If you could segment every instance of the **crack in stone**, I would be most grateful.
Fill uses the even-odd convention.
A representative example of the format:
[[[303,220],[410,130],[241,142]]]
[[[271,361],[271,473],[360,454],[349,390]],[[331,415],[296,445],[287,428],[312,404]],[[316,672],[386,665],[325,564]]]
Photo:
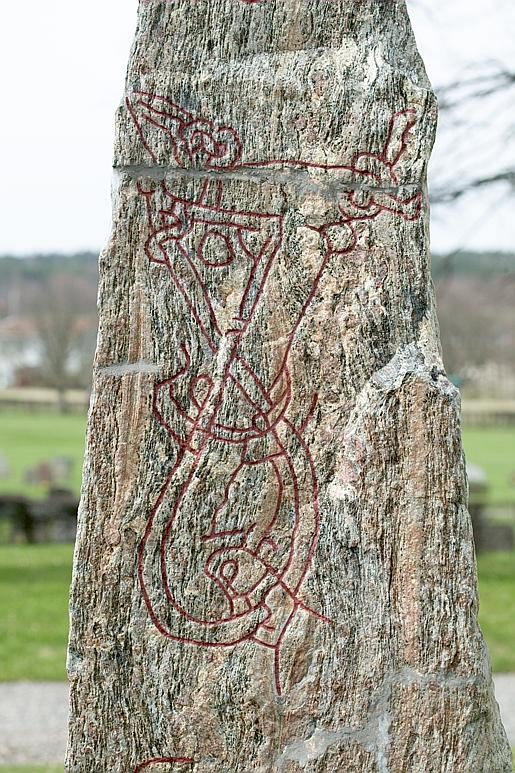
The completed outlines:
[[[211,170],[185,169],[163,165],[146,165],[142,164],[124,165],[114,165],[114,171],[117,176],[126,175],[132,180],[147,178],[161,183],[167,179],[198,179],[204,181],[208,179],[221,181],[225,180],[264,183],[262,182],[287,183],[308,189],[315,190],[325,189],[336,186],[342,190],[381,193],[394,196],[409,191],[411,195],[423,191],[420,183],[411,182],[396,186],[387,186],[373,185],[342,179],[336,181],[334,177],[351,178],[353,173],[343,169],[311,169],[308,164],[305,168],[285,168],[287,163],[278,162],[278,168],[272,171],[268,168],[263,170],[253,169]],[[326,181],[318,179],[313,175],[323,172],[330,179]]]
[[[277,761],[277,765],[278,771],[282,770],[285,763],[289,761],[297,762],[303,769],[309,761],[317,759],[324,755],[331,746],[344,740],[357,738],[362,731],[355,732],[345,730],[332,732],[330,731],[324,731],[316,728],[313,734],[307,739],[293,742],[287,746],[281,756]]]
[[[395,675],[391,675],[385,679],[378,689],[376,699],[364,725],[358,729],[344,728],[334,731],[328,731],[317,728],[308,738],[288,744],[277,761],[277,771],[280,773],[287,762],[297,762],[302,769],[310,762],[320,758],[335,744],[355,742],[366,751],[375,755],[379,773],[388,773],[388,766],[386,753],[390,742],[389,733],[391,718],[389,711],[389,703]]]
[[[121,377],[128,375],[139,374],[154,374],[162,372],[162,366],[141,360],[133,363],[128,362],[122,363],[118,363],[107,366],[103,366],[96,368],[96,373],[103,375]]]
[[[414,684],[423,686],[434,685],[450,689],[462,687],[478,686],[483,683],[486,685],[490,682],[483,675],[461,676],[445,671],[432,673],[423,674],[409,667],[404,667],[394,674],[392,679],[392,684],[407,686]]]
[[[424,686],[435,685],[443,689],[453,689],[483,684],[488,685],[488,680],[482,676],[460,676],[447,672],[423,674],[409,667],[404,667],[386,677],[376,691],[376,697],[364,725],[358,729],[346,728],[330,731],[316,728],[308,738],[295,741],[287,745],[276,762],[278,773],[280,773],[288,762],[297,762],[302,769],[310,762],[320,759],[334,744],[357,742],[365,751],[375,754],[378,773],[389,773],[387,752],[390,744],[390,728],[392,720],[390,705],[392,688],[397,685],[407,686],[413,684]]]

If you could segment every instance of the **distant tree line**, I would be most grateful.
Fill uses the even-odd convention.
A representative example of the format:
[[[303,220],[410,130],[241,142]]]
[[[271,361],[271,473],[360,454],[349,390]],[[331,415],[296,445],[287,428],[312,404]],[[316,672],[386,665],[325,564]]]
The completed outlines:
[[[97,318],[96,308],[98,256],[92,252],[76,255],[47,255],[22,258],[0,257],[0,344],[6,352],[7,335],[14,359],[23,341],[12,334],[12,330],[29,331],[38,352],[39,366],[18,369],[17,383],[35,386],[49,386],[61,391],[71,387],[88,388],[91,377],[91,365],[95,347]],[[434,255],[433,260],[433,274],[436,291],[444,357],[447,370],[466,389],[481,392],[482,372],[497,367],[500,373],[512,373],[515,380],[515,254],[460,251],[447,255]]]
[[[64,392],[70,388],[88,388],[91,380],[91,368],[96,338],[97,320],[96,302],[98,279],[98,255],[91,253],[73,255],[47,255],[19,258],[8,256],[0,258],[0,342],[5,353],[10,351],[12,359],[18,365],[13,371],[14,386],[43,386],[55,388],[61,394],[64,408]]]
[[[482,253],[458,251],[449,255],[433,257],[433,271],[436,293],[444,359],[447,370],[462,386],[465,392],[486,396],[489,392],[495,396],[515,396],[515,271],[515,255],[503,253]]]

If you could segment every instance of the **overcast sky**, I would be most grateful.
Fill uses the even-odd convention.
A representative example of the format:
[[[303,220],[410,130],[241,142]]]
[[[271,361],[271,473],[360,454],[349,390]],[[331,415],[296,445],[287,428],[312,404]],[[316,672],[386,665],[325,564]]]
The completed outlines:
[[[69,0],[28,0],[3,3],[0,48],[3,117],[0,126],[3,167],[0,207],[0,253],[24,254],[30,252],[97,250],[106,242],[110,219],[110,171],[113,137],[113,114],[122,94],[125,67],[135,26],[137,0],[90,0],[85,4]],[[439,84],[459,77],[472,63],[494,58],[503,60],[514,68],[515,53],[513,0],[409,0],[418,43],[433,82]],[[500,188],[485,198],[472,197],[442,215],[440,210],[433,220],[433,245],[438,252],[458,247],[515,249],[515,219],[511,214],[514,205]],[[502,134],[506,118],[494,111],[482,116],[477,135],[468,131],[459,139],[444,131],[434,158],[435,173],[448,163],[450,148],[462,147],[462,155],[454,163],[462,165],[464,175],[471,164],[481,164],[486,171],[507,148]],[[494,141],[484,142],[484,131],[493,136]]]

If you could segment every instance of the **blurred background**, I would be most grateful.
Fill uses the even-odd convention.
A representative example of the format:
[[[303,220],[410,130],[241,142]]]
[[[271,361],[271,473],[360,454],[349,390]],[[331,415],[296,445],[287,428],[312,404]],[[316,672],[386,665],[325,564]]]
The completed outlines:
[[[125,67],[135,24],[136,0],[91,0],[86,4],[30,0],[4,8],[0,60],[3,74],[1,135],[3,179],[0,194],[0,771],[61,771],[65,718],[65,655],[67,631],[67,603],[96,327],[97,258],[108,236],[110,216],[110,173],[114,110],[121,97]],[[433,268],[446,367],[463,396],[463,436],[470,482],[470,499],[479,565],[481,624],[488,641],[505,721],[515,747],[515,56],[515,7],[512,0],[408,0],[420,49],[441,103],[440,129],[431,168]]]

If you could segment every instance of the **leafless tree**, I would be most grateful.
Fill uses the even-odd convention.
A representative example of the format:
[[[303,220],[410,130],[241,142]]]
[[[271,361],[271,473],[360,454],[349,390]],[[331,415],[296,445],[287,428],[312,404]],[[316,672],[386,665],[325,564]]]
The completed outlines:
[[[473,191],[482,191],[495,186],[503,186],[509,195],[515,193],[515,153],[510,152],[515,146],[515,118],[512,113],[515,99],[515,63],[509,64],[500,60],[491,59],[486,61],[479,60],[452,75],[448,81],[435,84],[440,106],[440,136],[448,139],[444,162],[434,170],[431,197],[434,205],[448,204]],[[422,12],[426,23],[436,37],[440,38],[444,30],[440,12],[446,4],[444,0],[408,0],[408,6]],[[515,11],[512,0],[491,0],[490,5],[485,1],[485,14],[489,11],[515,26]],[[463,14],[467,10],[463,3]]]
[[[500,62],[483,62],[472,71],[464,74],[463,78],[441,87],[438,91],[443,130],[453,134],[452,142],[458,150],[455,154],[458,163],[447,165],[453,172],[442,180],[438,181],[432,192],[433,204],[447,204],[460,198],[469,192],[501,185],[505,186],[510,194],[515,193],[515,154],[497,152],[495,162],[488,164],[486,172],[472,163],[469,155],[464,171],[460,158],[459,149],[464,146],[457,138],[464,134],[470,134],[472,128],[463,115],[473,111],[484,119],[488,115],[490,121],[494,121],[495,117],[512,110],[515,99],[515,70],[509,70]],[[504,148],[515,145],[515,119],[506,122],[498,140],[506,142]]]
[[[467,375],[493,365],[515,370],[515,315],[513,299],[515,290],[514,261],[502,275],[492,264],[491,271],[479,275],[467,265],[466,254],[475,243],[470,241],[475,229],[491,222],[495,208],[515,199],[515,118],[513,111],[515,96],[515,58],[511,59],[478,59],[469,65],[461,65],[445,80],[436,84],[440,110],[439,141],[433,162],[430,192],[435,218],[443,216],[452,230],[457,249],[440,261],[436,285],[443,351],[448,372],[466,381]],[[466,2],[458,3],[448,14],[445,0],[407,0],[434,38],[450,43],[461,34],[460,27],[444,29],[445,19],[459,20],[459,13],[468,14]],[[512,0],[484,0],[485,23],[489,12],[515,26],[515,11]],[[471,213],[462,224],[449,213],[464,211],[459,205],[465,198],[467,211]],[[454,60],[460,61],[459,50]],[[477,15],[478,26],[482,17]]]
[[[31,314],[41,354],[41,368],[48,385],[55,387],[59,392],[61,410],[66,410],[65,391],[71,386],[88,386],[90,375],[90,367],[94,346],[94,336],[95,324],[93,311],[95,307],[94,290],[89,282],[63,274],[58,274],[50,277],[33,299]]]
[[[515,308],[513,302],[515,287],[515,278],[497,277],[487,280],[479,277],[450,275],[436,283],[443,350],[447,370],[453,375],[466,379],[467,370],[473,367],[481,367],[495,362],[515,369]]]

